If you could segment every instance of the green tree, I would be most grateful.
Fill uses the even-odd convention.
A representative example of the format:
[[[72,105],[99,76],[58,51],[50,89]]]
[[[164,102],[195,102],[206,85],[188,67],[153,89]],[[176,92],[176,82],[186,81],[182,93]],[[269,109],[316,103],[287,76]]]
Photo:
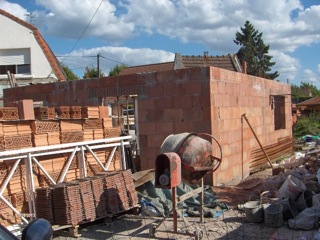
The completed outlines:
[[[110,71],[108,75],[109,77],[112,76],[118,76],[122,69],[126,68],[128,66],[124,64],[118,65],[118,64],[114,66]]]
[[[66,75],[68,81],[69,80],[76,80],[80,78],[66,65],[64,64],[61,64],[63,70]]]
[[[240,46],[238,53],[237,51],[237,56],[241,62],[246,60],[247,66],[247,73],[251,75],[257,76],[269,79],[274,79],[280,75],[277,71],[272,73],[269,71],[273,70],[270,68],[275,65],[275,62],[272,62],[272,56],[268,55],[269,49],[269,45],[265,45],[262,37],[263,33],[259,33],[249,21],[246,22],[243,28],[241,28],[241,32],[236,32],[236,38],[233,42]]]
[[[86,69],[86,73],[85,71],[83,78],[92,78],[103,77],[105,76],[103,72],[104,71],[99,70],[99,71],[98,73],[98,68],[93,67],[89,67]],[[100,76],[99,74],[100,71]]]
[[[294,84],[291,86],[292,102],[294,103],[298,103],[309,99],[313,97],[320,96],[320,91],[315,85],[308,83],[303,82],[299,85],[301,86],[295,85]]]

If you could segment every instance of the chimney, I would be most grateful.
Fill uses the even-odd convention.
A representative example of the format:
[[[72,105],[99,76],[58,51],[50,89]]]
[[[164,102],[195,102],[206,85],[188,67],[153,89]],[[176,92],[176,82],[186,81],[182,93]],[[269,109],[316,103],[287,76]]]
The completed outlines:
[[[247,65],[246,61],[243,60],[242,63],[242,72],[245,74],[247,74]]]

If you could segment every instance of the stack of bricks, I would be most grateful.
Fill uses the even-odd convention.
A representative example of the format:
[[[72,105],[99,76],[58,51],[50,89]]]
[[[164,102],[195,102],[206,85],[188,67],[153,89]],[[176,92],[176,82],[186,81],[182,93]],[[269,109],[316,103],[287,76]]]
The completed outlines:
[[[18,108],[19,107],[1,107],[0,110],[0,120],[17,120],[19,119]]]
[[[57,121],[37,121],[37,120],[31,122],[32,136],[33,142],[33,146],[37,147],[38,146],[46,146],[51,145],[60,144],[60,131],[59,122]]]
[[[18,149],[32,147],[31,134],[31,129],[29,124],[27,123],[20,122],[16,121],[13,122],[9,121],[2,121],[4,122],[0,122],[0,149],[7,150]]]
[[[84,140],[88,140],[103,139],[103,130],[102,119],[98,119],[100,118],[96,119],[84,119],[83,124]]]
[[[73,119],[81,119],[82,117],[81,111],[82,107],[80,106],[71,106],[70,109],[70,116],[71,114],[70,118]]]
[[[103,126],[104,138],[108,138],[119,137],[121,134],[121,129],[118,127],[113,127],[112,123],[112,119],[110,118],[104,118],[102,119],[103,123]]]
[[[12,209],[8,206],[6,204],[1,198],[0,200],[0,206],[1,222],[2,224],[7,225],[15,223],[15,220],[14,215]],[[0,162],[0,182],[2,183],[6,177],[8,173],[7,168],[4,162]],[[11,199],[11,198],[8,193],[7,189],[6,188],[2,194],[5,199],[10,203],[12,204]]]
[[[82,118],[90,118],[88,119],[92,118],[95,119],[100,117],[99,112],[99,107],[97,106],[84,106],[86,107],[82,107]]]
[[[80,142],[84,140],[84,136],[82,124],[82,120],[61,120],[60,123],[60,143]]]
[[[54,107],[36,107],[35,109],[34,107],[35,118],[39,120],[51,120],[55,119],[56,116],[55,109]]]
[[[60,107],[56,107],[55,110],[57,114],[58,118],[63,119],[70,119],[71,117],[70,110],[70,106],[58,106]]]

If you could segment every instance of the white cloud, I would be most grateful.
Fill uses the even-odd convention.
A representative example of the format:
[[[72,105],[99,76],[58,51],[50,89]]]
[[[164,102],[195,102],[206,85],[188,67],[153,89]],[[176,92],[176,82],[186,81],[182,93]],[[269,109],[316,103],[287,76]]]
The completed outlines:
[[[305,69],[302,78],[301,76],[301,81],[304,82],[310,83],[317,86],[318,84],[319,86],[319,78],[316,73],[315,73],[310,69]]]
[[[273,70],[278,71],[281,75],[277,78],[283,82],[287,82],[300,85],[299,83],[292,82],[296,77],[300,68],[300,65],[299,60],[292,57],[282,52],[278,51],[270,51],[270,55],[274,56],[273,57],[272,61],[276,62],[276,64]]]
[[[46,35],[77,40],[96,12],[97,12],[85,33],[84,38],[88,37],[101,40],[103,45],[120,46],[128,41],[145,34],[151,35],[155,33],[178,40],[183,43],[196,42],[204,45],[207,49],[224,54],[237,52],[238,47],[233,41],[235,34],[244,24],[246,20],[250,21],[259,32],[263,32],[263,38],[266,44],[270,44],[270,55],[274,56],[273,61],[277,62],[274,69],[279,71],[281,81],[291,80],[296,78],[301,67],[298,59],[293,58],[290,54],[300,47],[320,43],[320,15],[320,4],[305,9],[299,0],[270,0],[266,1],[258,0],[217,0],[213,1],[201,0],[123,0],[119,1],[109,0],[36,0],[36,3],[45,10],[32,13],[40,19],[36,23]],[[131,65],[161,62],[171,57],[173,53],[157,50],[163,48],[160,42],[158,46],[143,49],[117,48],[100,49],[109,57]],[[25,20],[27,11],[15,3],[10,3],[5,0],[0,1],[0,7]],[[98,51],[99,49],[89,46],[87,51]],[[85,50],[79,50],[73,54],[86,54]],[[113,66],[110,61],[106,70]],[[144,58],[136,58],[137,54]]]
[[[48,12],[45,25],[48,34],[57,36],[78,39],[85,30],[85,36],[96,37],[103,39],[106,41],[116,42],[133,37],[134,24],[130,22],[126,22],[120,17],[115,16],[116,6],[111,3],[111,1],[91,0],[74,0],[70,1],[62,0],[49,0],[45,1],[37,0],[38,4],[46,8]]]
[[[11,3],[4,0],[0,0],[0,9],[4,9],[3,10],[8,12],[16,17],[17,17],[23,20],[27,21],[27,17],[29,13],[29,12],[18,4],[14,3]]]

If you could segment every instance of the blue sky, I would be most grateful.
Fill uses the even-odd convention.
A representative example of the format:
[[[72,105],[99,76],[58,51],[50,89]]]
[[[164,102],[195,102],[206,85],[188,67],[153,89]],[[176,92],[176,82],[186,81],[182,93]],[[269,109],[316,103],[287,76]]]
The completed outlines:
[[[298,85],[302,82],[312,83],[320,89],[320,0],[218,0],[212,1],[202,0],[56,0],[0,0],[0,8],[36,26],[60,61],[69,66],[79,77],[83,76],[86,67],[96,67],[97,63],[96,56],[100,53],[100,67],[106,75],[116,64],[123,63],[131,66],[173,61],[175,52],[184,55],[203,55],[204,51],[208,51],[209,55],[223,55],[237,52],[238,47],[233,41],[236,33],[244,24],[246,20],[250,21],[258,31],[263,33],[264,42],[270,46],[269,54],[273,56],[273,60],[276,64],[273,69],[280,72],[279,81]]]

